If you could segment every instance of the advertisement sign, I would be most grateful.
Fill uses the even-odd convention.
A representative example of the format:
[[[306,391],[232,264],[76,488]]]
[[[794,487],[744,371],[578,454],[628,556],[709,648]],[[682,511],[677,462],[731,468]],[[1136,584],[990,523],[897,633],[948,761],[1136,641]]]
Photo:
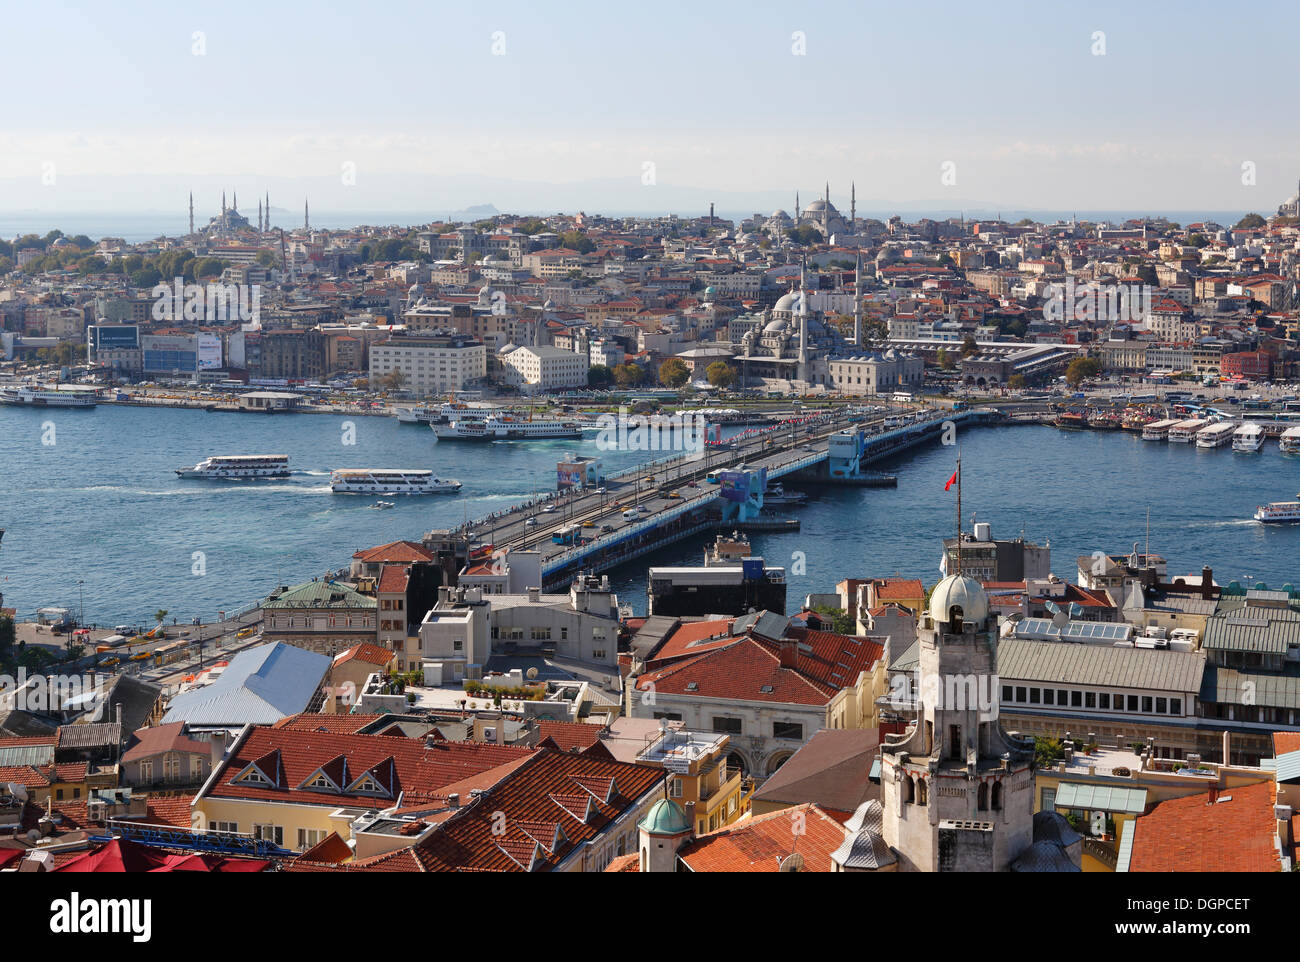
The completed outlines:
[[[199,370],[220,369],[223,365],[222,343],[219,336],[211,334],[197,334],[196,339],[197,366]]]
[[[723,499],[735,502],[743,502],[749,499],[749,490],[750,476],[748,472],[726,471],[719,475],[720,494]]]

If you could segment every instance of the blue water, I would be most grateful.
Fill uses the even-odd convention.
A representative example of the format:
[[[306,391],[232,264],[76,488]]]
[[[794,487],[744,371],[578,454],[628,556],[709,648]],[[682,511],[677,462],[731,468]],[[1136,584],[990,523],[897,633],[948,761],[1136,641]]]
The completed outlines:
[[[145,622],[160,607],[184,621],[235,609],[266,595],[277,583],[295,583],[347,565],[355,550],[461,523],[553,487],[556,462],[572,451],[604,457],[607,472],[656,455],[597,452],[594,441],[437,445],[428,431],[389,418],[218,413],[104,405],[90,412],[0,408],[0,477],[6,497],[0,505],[0,592],[23,616],[50,604],[78,609],[81,578],[87,622]],[[1291,499],[1300,489],[1300,458],[1283,457],[1272,440],[1256,455],[1152,443],[1121,432],[1061,432],[1049,427],[971,428],[961,435],[965,517],[991,522],[995,536],[1051,540],[1054,572],[1074,581],[1076,557],[1097,551],[1124,552],[1145,539],[1146,508],[1151,507],[1151,549],[1168,557],[1171,574],[1192,573],[1209,563],[1219,582],[1246,579],[1280,585],[1300,576],[1300,527],[1260,526],[1248,520],[1258,502]],[[942,486],[953,469],[953,450],[934,444],[878,466],[899,476],[897,489],[809,489],[809,504],[785,510],[803,521],[799,533],[753,536],[755,551],[788,569],[791,605],[810,592],[829,592],[841,578],[900,574],[936,580],[942,539],[954,529],[954,498]],[[372,497],[332,495],[327,473],[339,467],[424,467],[465,483],[460,495],[401,499],[391,511],[371,509]],[[254,484],[179,481],[172,471],[213,454],[288,453],[296,475],[287,481]],[[612,571],[621,598],[643,612],[646,566],[697,560],[708,539],[701,536]],[[356,425],[356,445],[342,444],[347,420]],[[44,423],[54,422],[54,445],[41,444]],[[204,573],[194,574],[194,552],[202,552]]]

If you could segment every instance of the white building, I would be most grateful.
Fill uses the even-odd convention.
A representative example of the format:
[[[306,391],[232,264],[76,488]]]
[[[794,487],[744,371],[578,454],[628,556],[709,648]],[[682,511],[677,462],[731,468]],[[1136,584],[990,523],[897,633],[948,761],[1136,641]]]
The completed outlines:
[[[402,389],[421,395],[443,394],[459,390],[486,377],[486,348],[482,342],[468,336],[456,334],[439,334],[427,335],[395,334],[386,340],[371,346],[369,371],[372,382],[399,370],[403,376]]]
[[[500,358],[507,382],[519,388],[526,393],[546,393],[557,390],[587,386],[590,363],[586,354],[580,354],[549,346],[534,347],[518,347],[504,354]]]

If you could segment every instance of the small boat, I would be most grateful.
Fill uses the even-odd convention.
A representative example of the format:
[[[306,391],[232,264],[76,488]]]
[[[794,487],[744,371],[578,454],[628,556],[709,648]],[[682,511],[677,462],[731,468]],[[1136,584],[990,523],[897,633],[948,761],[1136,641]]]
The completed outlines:
[[[764,505],[777,505],[800,504],[806,502],[808,496],[802,491],[786,491],[780,482],[768,484],[763,496]]]
[[[1289,524],[1300,523],[1300,500],[1284,502],[1275,502],[1259,506],[1253,516],[1256,521],[1267,524]],[[1300,493],[1296,497],[1300,499]]]
[[[1232,446],[1234,451],[1243,452],[1258,452],[1264,443],[1265,436],[1263,428],[1255,423],[1246,423],[1237,428],[1232,435]]]
[[[390,509],[396,506],[395,502],[383,500],[378,500],[369,507],[376,509]]]

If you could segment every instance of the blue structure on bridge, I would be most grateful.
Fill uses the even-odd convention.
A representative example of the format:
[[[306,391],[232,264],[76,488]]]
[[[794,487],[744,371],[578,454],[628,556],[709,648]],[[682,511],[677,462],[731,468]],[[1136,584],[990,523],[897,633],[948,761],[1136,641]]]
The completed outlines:
[[[828,473],[831,478],[845,478],[857,476],[861,469],[861,458],[866,449],[866,436],[860,428],[850,428],[835,433],[829,438],[828,445],[827,465]]]
[[[722,509],[722,521],[726,523],[750,521],[758,518],[763,505],[764,495],[767,485],[767,472],[765,468],[750,469],[741,467],[735,470],[721,472],[719,476],[720,502]]]

